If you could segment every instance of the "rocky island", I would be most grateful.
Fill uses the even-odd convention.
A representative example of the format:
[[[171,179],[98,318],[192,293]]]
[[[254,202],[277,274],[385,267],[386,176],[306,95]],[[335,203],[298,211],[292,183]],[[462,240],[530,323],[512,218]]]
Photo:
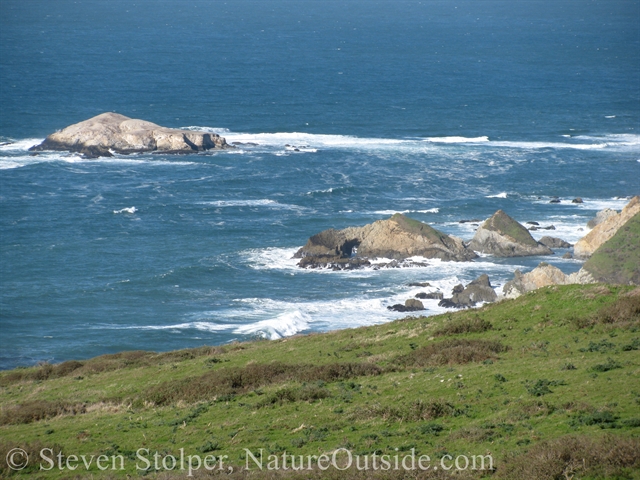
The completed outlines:
[[[300,258],[299,266],[305,268],[330,267],[337,269],[349,269],[369,265],[369,259],[382,257],[397,260],[401,260],[416,256],[441,259],[447,261],[470,261],[478,256],[466,247],[461,239],[441,232],[426,224],[399,214],[395,214],[387,220],[380,220],[362,227],[351,227],[341,230],[329,229],[312,236],[303,247],[299,249],[293,258]]]
[[[211,150],[232,148],[224,138],[214,133],[175,129],[160,126],[148,121],[137,119],[133,119],[117,113],[107,112],[76,124],[71,125],[48,136],[42,143],[31,148],[30,151],[40,151],[51,150],[77,152],[89,157],[111,156],[115,154],[127,154],[153,152],[180,154]]]

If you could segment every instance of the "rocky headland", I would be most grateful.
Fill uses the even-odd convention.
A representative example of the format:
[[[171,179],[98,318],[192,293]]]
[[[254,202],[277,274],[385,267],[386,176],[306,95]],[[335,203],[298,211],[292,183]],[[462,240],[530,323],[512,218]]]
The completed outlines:
[[[48,136],[42,143],[31,148],[30,151],[40,151],[51,150],[77,152],[89,157],[111,156],[115,154],[127,154],[151,152],[182,154],[218,149],[234,148],[226,143],[224,138],[214,133],[175,129],[163,127],[148,121],[130,118],[116,113],[107,112],[76,124],[71,125]]]

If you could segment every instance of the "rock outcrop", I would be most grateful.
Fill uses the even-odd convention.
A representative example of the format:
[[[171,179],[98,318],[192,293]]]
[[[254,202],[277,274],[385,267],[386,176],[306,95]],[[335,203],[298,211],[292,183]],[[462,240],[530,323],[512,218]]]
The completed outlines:
[[[601,245],[585,263],[582,268],[590,273],[597,282],[620,284],[631,284],[640,285],[640,212],[636,214],[617,230],[614,236]]]
[[[503,210],[498,210],[494,215],[483,223],[478,229],[468,247],[477,252],[503,257],[529,256],[536,255],[549,255],[554,253],[547,247],[540,244],[534,239],[526,228],[506,214]]]
[[[594,283],[593,277],[583,269],[575,273],[568,275],[564,273],[558,268],[543,262],[538,265],[534,270],[525,274],[521,273],[520,270],[516,270],[514,279],[506,283],[503,288],[503,296],[506,298],[516,298],[528,292],[550,285],[583,284]]]
[[[608,208],[598,211],[595,218],[588,221],[587,226],[589,229],[593,229],[593,228],[607,219],[618,214],[618,211]]]
[[[543,236],[538,242],[543,245],[549,248],[570,248],[571,244],[557,237]]]
[[[427,225],[398,213],[386,220],[380,220],[362,227],[351,227],[341,230],[329,229],[312,236],[307,242],[293,257],[302,259],[298,265],[302,267],[316,267],[329,266],[335,263],[351,264],[381,257],[399,260],[415,256],[440,259],[447,261],[467,261],[477,257],[474,252],[466,248],[462,240],[439,231]]]
[[[634,196],[619,214],[611,215],[593,228],[590,232],[577,242],[574,247],[574,256],[577,258],[588,258],[602,245],[614,236],[619,229],[624,225],[633,217],[640,212],[640,196]]]
[[[115,153],[126,154],[149,152],[178,153],[189,153],[214,149],[234,148],[227,144],[225,139],[216,134],[212,133],[166,128],[144,120],[134,119],[115,113],[108,112],[65,128],[48,136],[42,143],[29,149],[33,151],[53,150],[78,152],[91,157],[106,156],[111,156]]]
[[[400,304],[396,304],[392,306],[388,306],[387,309],[394,311],[403,312],[409,312],[425,310],[423,303],[419,300],[413,299],[407,299],[404,305]]]
[[[496,301],[498,297],[491,285],[488,275],[483,274],[465,287],[458,285],[454,287],[451,298],[444,299],[439,302],[439,306],[450,308],[463,308],[474,307],[477,303],[486,302],[488,303]]]

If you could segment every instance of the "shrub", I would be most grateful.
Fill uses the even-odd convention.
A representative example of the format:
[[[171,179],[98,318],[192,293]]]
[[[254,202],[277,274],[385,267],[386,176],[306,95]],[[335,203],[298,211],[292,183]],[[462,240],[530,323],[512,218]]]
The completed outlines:
[[[428,344],[405,355],[400,356],[397,360],[398,363],[407,366],[420,366],[458,364],[463,364],[471,362],[479,362],[489,359],[496,358],[496,354],[506,351],[509,349],[499,341],[477,340],[449,339],[442,342]]]
[[[15,424],[26,424],[64,414],[71,414],[73,415],[87,412],[84,404],[57,401],[33,400],[15,406],[5,407],[0,415],[0,425]]]
[[[517,453],[507,458],[498,465],[496,477],[514,480],[553,480],[563,478],[571,478],[578,473],[581,478],[628,478],[627,473],[640,468],[640,438],[625,438],[608,435],[603,438],[599,438],[567,436],[535,445],[525,453]]]
[[[493,328],[493,326],[490,322],[483,319],[477,315],[472,318],[460,318],[447,323],[439,328],[434,332],[434,336],[440,336],[461,334],[468,333],[477,333],[484,332]]]

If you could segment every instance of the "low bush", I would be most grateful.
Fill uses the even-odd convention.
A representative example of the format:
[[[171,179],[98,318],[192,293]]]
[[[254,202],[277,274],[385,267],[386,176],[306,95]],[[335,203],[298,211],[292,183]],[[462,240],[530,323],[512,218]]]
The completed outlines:
[[[85,405],[77,403],[70,403],[59,401],[35,400],[16,405],[4,407],[0,415],[0,425],[15,424],[26,424],[48,418],[54,417],[58,415],[69,414],[75,415],[76,414],[85,413],[86,409]]]
[[[477,340],[450,339],[436,343],[431,343],[415,350],[408,354],[400,356],[397,360],[397,363],[407,366],[434,366],[458,364],[463,364],[473,362],[479,362],[497,358],[497,354],[508,350],[510,348],[497,341]]]
[[[477,315],[472,318],[462,318],[453,320],[445,324],[436,330],[434,332],[433,336],[442,336],[455,335],[469,333],[477,333],[484,332],[493,328],[493,326],[490,322],[483,319]]]

